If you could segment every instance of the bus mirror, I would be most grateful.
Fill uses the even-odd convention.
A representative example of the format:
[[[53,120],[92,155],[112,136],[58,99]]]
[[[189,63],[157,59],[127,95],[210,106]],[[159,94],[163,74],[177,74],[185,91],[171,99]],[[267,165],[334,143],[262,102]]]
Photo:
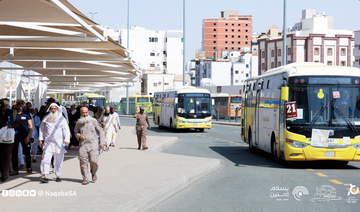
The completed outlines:
[[[281,87],[281,101],[288,101],[289,87]]]
[[[178,98],[175,98],[175,104],[179,103],[178,102]]]
[[[216,100],[212,99],[212,105],[215,105],[215,101]]]

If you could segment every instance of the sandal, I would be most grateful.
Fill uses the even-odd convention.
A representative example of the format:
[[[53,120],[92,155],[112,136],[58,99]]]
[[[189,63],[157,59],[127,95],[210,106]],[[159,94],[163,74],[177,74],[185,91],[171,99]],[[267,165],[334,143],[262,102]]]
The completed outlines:
[[[97,179],[97,177],[95,173],[93,176],[92,174],[92,181],[94,181],[94,183]]]
[[[89,182],[88,180],[84,180],[82,183],[82,185],[86,185],[90,183]]]
[[[24,169],[24,165],[21,165],[17,168],[21,169]]]
[[[27,171],[27,173],[32,173],[32,168],[28,168]]]
[[[19,175],[18,171],[12,171],[14,172],[10,172],[9,176],[10,174],[10,176]]]

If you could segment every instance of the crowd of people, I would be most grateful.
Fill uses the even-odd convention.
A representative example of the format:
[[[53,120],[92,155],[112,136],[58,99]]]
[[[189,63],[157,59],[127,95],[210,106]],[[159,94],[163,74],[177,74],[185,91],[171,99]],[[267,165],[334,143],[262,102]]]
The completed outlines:
[[[32,106],[30,102],[25,103],[25,101],[19,98],[11,108],[7,98],[0,100],[0,128],[6,127],[15,129],[15,137],[13,143],[0,143],[0,163],[1,181],[7,180],[9,176],[19,175],[19,169],[26,169],[26,173],[32,173],[32,163],[37,163],[36,156],[39,150],[42,152],[42,157],[40,169],[43,176],[39,182],[47,183],[50,166],[53,166],[56,177],[56,182],[61,182],[60,178],[63,159],[67,149],[79,149],[80,169],[84,180],[82,184],[85,185],[89,183],[88,165],[90,162],[90,170],[93,182],[97,180],[96,172],[98,167],[98,161],[99,153],[103,151],[108,151],[110,147],[115,147],[116,136],[117,132],[121,129],[119,117],[114,108],[110,107],[103,108],[99,107],[96,108],[88,104],[76,107],[73,105],[69,108],[60,105],[58,100],[50,97],[45,104],[38,109]]]

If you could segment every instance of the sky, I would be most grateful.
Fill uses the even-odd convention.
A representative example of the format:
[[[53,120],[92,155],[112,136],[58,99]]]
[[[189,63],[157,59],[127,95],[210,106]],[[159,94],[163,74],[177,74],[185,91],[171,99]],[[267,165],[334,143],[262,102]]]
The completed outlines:
[[[237,10],[240,15],[252,15],[253,19],[253,31],[260,32],[265,31],[273,25],[275,25],[282,29],[283,23],[283,0],[258,0],[254,1],[248,0],[185,0],[185,59],[188,61],[194,58],[196,52],[200,50],[202,37],[202,20],[212,18],[220,18],[220,10]],[[130,0],[130,26],[136,26],[143,27],[150,30],[183,30],[183,0]],[[341,29],[360,30],[360,0],[287,0],[287,28],[300,21],[303,9],[315,9],[317,13],[326,12],[327,15],[334,17],[334,29]],[[99,12],[93,16],[94,21],[104,26],[107,26],[113,29],[120,28],[127,28],[127,4],[128,0],[67,0],[83,13],[91,18],[91,14],[87,12]]]

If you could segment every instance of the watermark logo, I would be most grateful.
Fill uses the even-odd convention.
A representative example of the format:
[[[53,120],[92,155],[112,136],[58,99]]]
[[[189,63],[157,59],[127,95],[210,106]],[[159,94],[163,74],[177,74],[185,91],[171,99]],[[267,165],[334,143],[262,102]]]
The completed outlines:
[[[327,185],[322,185],[320,188],[316,187],[316,194],[313,196],[315,197],[310,200],[313,202],[327,202],[337,200],[341,200],[342,198],[338,196],[337,197],[336,190],[334,187]]]
[[[36,195],[36,190],[30,190],[30,197],[35,197]]]
[[[36,193],[38,193],[38,197],[39,195],[40,197],[44,195],[44,191],[40,190]]]
[[[348,198],[346,200],[347,203],[356,203],[358,199],[355,198],[355,196],[352,196],[358,194],[360,190],[358,189],[360,188],[355,185],[351,184],[344,184],[344,186],[349,186],[348,190],[349,190],[347,194]]]
[[[294,197],[297,201],[301,201],[302,196],[305,195],[309,195],[309,193],[306,187],[302,186],[298,186],[294,188],[292,192],[292,193]]]
[[[4,197],[8,197],[9,195],[9,191],[7,190],[3,190],[2,193],[3,198]]]
[[[276,201],[288,201],[289,199],[289,187],[284,187],[276,186],[271,188],[270,197],[274,199],[276,199]]]

